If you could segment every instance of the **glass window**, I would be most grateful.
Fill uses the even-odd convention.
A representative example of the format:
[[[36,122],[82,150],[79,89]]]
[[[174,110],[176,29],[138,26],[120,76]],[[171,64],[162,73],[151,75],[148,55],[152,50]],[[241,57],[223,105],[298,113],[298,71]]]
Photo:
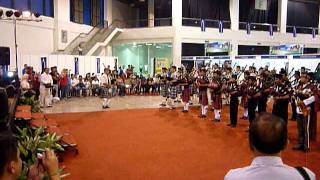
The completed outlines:
[[[13,6],[13,0],[0,0],[0,6],[8,8],[12,8]]]
[[[23,11],[26,10],[30,10],[28,4],[29,6],[28,0],[16,0],[15,3],[15,9]]]
[[[83,1],[81,0],[71,0],[70,3],[70,11],[71,15],[70,16],[72,22],[81,23],[82,25],[83,21]]]
[[[43,15],[47,16],[54,17],[54,7],[53,0],[43,0],[43,3],[44,11]]]
[[[35,13],[36,12],[37,12],[42,15],[44,15],[44,5],[43,0],[31,0],[31,11]]]

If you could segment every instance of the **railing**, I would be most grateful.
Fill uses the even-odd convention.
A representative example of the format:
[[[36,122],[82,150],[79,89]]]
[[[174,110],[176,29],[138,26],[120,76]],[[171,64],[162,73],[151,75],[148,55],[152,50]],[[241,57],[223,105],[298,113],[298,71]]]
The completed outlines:
[[[103,28],[105,24],[108,24],[107,21],[103,21],[105,22],[99,24],[95,26],[87,33],[80,33],[75,39],[74,37],[73,42],[72,40],[64,51],[65,52],[69,53],[70,51],[71,53],[81,44],[87,42],[102,28]]]
[[[121,28],[140,28],[149,27],[149,23],[154,23],[154,26],[171,26],[172,24],[172,18],[170,17],[168,18],[164,18],[146,19],[129,20],[123,21],[121,23]]]
[[[202,19],[198,18],[189,18],[183,17],[182,20],[182,25],[185,26],[201,27],[201,21]],[[219,24],[220,20],[207,19],[203,19],[205,21],[205,26],[211,28],[219,28]],[[220,21],[223,23],[223,27],[226,29],[230,29],[231,27],[231,21]]]
[[[253,31],[270,31],[270,26],[272,26],[273,30],[273,32],[277,32],[279,31],[278,26],[277,24],[260,23],[250,23],[250,29]],[[249,23],[245,22],[239,22],[239,28],[240,30],[244,30],[247,29],[247,24]]]
[[[101,29],[88,41],[87,42],[83,48],[83,50],[84,54],[88,53],[94,45],[98,42],[104,42],[107,37],[112,33],[115,28],[117,28],[121,27],[121,23],[123,22],[116,20],[114,20],[111,25],[106,28]]]
[[[296,27],[296,33],[307,34],[311,34],[314,32],[312,32],[314,28],[315,34],[318,34],[319,29],[317,28],[309,27],[297,26],[291,26],[287,25],[286,30],[287,32],[292,33],[293,33],[294,29],[294,27]]]

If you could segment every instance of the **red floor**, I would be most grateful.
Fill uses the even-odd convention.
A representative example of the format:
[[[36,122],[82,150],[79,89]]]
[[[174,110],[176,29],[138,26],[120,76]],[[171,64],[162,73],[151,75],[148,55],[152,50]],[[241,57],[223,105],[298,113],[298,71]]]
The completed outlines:
[[[139,179],[156,180],[171,179],[169,180],[188,179],[192,180],[199,179],[222,179],[230,169],[249,165],[252,159],[248,144],[248,140],[246,130],[248,125],[248,121],[240,120],[237,129],[232,129],[227,126],[228,120],[228,106],[223,108],[223,123],[211,123],[208,118],[214,116],[211,111],[205,121],[198,118],[198,111],[195,107],[187,114],[181,113],[179,108],[173,111],[163,109],[125,110],[104,112],[53,114],[46,116],[56,119],[61,125],[69,128],[78,142],[79,148],[79,156],[71,153],[64,153],[64,163],[71,174],[67,179],[93,179],[124,180]],[[291,121],[289,125],[289,142],[287,150],[283,154],[284,163],[294,166],[307,166],[317,174],[320,174],[320,141],[311,144],[311,152],[306,155],[304,153],[291,150],[296,141],[296,123]]]

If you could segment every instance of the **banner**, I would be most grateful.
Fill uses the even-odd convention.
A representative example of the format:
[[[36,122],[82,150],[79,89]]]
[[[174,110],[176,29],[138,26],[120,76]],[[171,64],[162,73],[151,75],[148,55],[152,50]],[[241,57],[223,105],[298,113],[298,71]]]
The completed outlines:
[[[75,68],[75,75],[79,75],[79,59],[80,58],[76,57],[74,58],[75,66],[74,70]]]
[[[100,72],[100,58],[95,59],[97,60],[97,67],[96,65],[97,69],[97,74],[101,73]]]
[[[255,0],[255,9],[258,10],[267,10],[268,0]]]
[[[270,54],[273,55],[296,55],[294,54],[298,55],[303,53],[303,50],[304,46],[303,45],[291,44],[285,44],[287,45],[273,46],[270,48]]]
[[[164,67],[165,67],[169,69],[170,67],[169,60],[166,58],[156,58],[156,64],[155,62],[156,68],[155,67],[156,71],[155,74],[161,74],[163,66]]]
[[[209,43],[211,42],[206,41],[205,46],[206,53],[215,53],[226,52],[230,52],[231,50],[231,46],[230,42],[215,42]]]

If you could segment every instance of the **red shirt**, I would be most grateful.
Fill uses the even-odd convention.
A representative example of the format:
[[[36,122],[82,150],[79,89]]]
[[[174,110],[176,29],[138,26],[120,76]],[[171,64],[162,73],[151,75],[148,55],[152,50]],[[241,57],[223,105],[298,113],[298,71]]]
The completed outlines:
[[[68,80],[67,75],[64,75],[60,80],[60,86],[62,87],[66,87],[68,84]]]

